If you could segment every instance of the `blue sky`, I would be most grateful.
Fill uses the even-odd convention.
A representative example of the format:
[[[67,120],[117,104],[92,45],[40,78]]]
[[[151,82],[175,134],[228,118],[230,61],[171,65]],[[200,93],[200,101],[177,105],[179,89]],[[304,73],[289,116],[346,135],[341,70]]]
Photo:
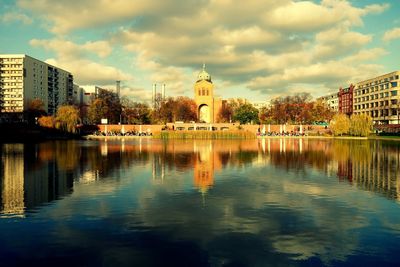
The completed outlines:
[[[166,84],[168,96],[184,95],[193,97],[193,85],[204,61],[216,87],[216,93],[223,98],[240,97],[255,101],[265,101],[277,96],[302,92],[309,92],[315,97],[336,91],[339,87],[399,69],[400,25],[400,6],[398,0],[324,0],[320,1],[270,0],[244,1],[234,0],[188,0],[183,2],[176,0],[57,0],[3,0],[0,9],[0,53],[17,53],[29,55],[72,72],[76,83],[82,85],[90,84],[113,88],[116,80],[122,80],[122,94],[138,101],[150,100],[152,83]]]

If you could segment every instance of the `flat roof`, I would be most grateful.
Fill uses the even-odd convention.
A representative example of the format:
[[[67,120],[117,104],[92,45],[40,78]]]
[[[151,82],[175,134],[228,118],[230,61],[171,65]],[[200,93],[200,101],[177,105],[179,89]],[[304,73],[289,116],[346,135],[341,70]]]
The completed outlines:
[[[44,61],[33,57],[26,54],[0,54],[0,58],[23,58],[27,57],[33,59],[37,61],[43,62],[43,63],[55,68],[62,70],[66,72],[67,72],[72,75],[73,74],[69,71],[59,67],[55,66]]]

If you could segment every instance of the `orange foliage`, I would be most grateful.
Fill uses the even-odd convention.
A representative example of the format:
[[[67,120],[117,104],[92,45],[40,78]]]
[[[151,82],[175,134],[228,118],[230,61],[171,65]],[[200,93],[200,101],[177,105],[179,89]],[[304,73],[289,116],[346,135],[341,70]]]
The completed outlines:
[[[43,116],[38,119],[38,121],[39,125],[46,128],[55,128],[55,120],[53,116]]]

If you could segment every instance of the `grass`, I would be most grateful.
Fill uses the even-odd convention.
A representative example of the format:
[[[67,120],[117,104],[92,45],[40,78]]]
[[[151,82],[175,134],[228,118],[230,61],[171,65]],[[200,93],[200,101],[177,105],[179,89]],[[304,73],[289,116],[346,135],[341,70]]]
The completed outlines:
[[[197,130],[199,131],[167,131],[157,132],[153,134],[154,138],[163,139],[256,139],[256,134],[246,131],[239,131],[241,130],[233,131],[203,131]]]

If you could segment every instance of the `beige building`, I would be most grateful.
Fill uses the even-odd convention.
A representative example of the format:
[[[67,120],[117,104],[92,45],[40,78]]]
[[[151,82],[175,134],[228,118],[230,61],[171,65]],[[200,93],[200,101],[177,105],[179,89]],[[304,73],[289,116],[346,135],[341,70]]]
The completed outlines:
[[[55,114],[59,106],[72,101],[73,93],[73,77],[71,73],[26,55],[22,54],[2,54],[0,57],[0,113],[15,113],[22,112],[28,108],[31,101],[35,99],[39,99],[43,101],[45,110],[48,114]]]
[[[399,124],[400,110],[399,102],[400,102],[399,90],[400,82],[399,78],[400,74],[400,71],[396,71],[363,81],[357,83],[354,91],[353,110],[354,114],[360,114],[364,113],[370,115],[373,119],[374,123],[381,124]]]
[[[219,111],[222,106],[222,101],[220,98],[214,97],[214,86],[212,82],[211,77],[205,70],[205,65],[203,65],[203,70],[199,73],[198,78],[194,86],[194,90],[195,100],[197,107],[197,112],[199,121],[207,123],[213,123],[217,122],[217,119]]]
[[[319,98],[317,98],[327,104],[332,111],[337,112],[339,111],[339,103],[338,92],[335,93],[333,93]]]

